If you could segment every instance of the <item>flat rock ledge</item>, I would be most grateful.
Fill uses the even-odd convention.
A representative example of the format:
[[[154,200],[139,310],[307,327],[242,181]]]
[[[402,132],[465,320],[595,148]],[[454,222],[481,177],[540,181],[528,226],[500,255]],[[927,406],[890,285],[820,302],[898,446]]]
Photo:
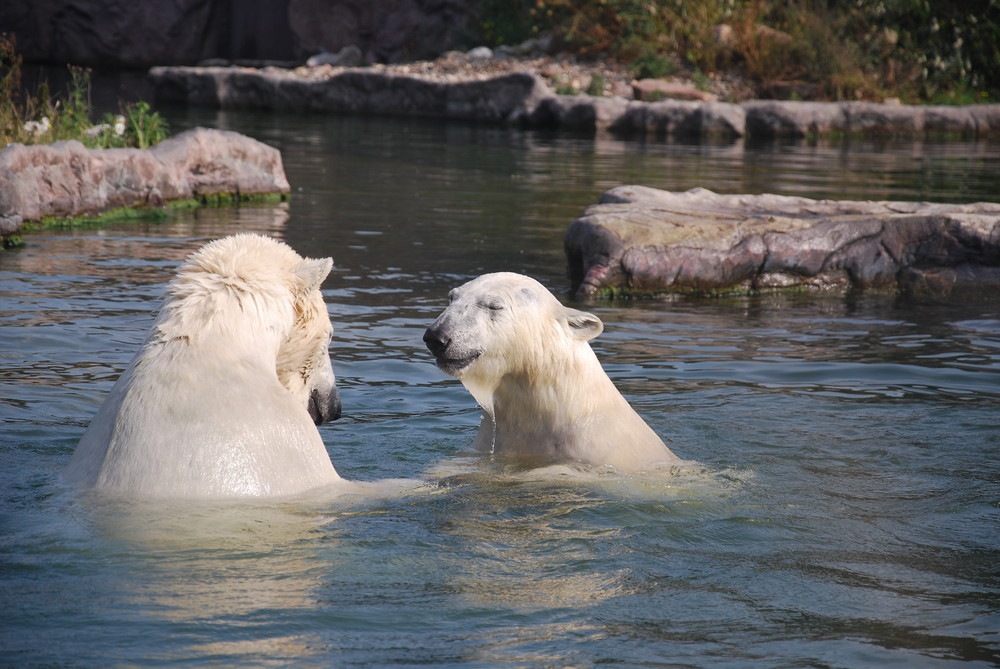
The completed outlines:
[[[286,194],[290,191],[279,150],[235,132],[196,128],[184,132],[149,149],[89,149],[76,140],[40,145],[11,144],[0,151],[0,239],[20,233],[23,223],[49,218],[68,219],[93,216],[112,209],[127,207],[158,207],[170,202],[225,195],[238,197],[271,194]]]
[[[995,297],[1000,289],[1000,203],[947,204],[816,200],[774,195],[722,195],[700,188],[678,193],[637,186],[621,186],[608,191],[569,226],[564,239],[573,294],[582,299],[598,296],[686,294],[716,295],[795,290],[847,292],[858,290],[939,297],[974,292]]]
[[[149,72],[157,101],[224,108],[248,108],[412,116],[512,124],[528,127],[561,128],[577,131],[605,131],[665,137],[719,136],[800,137],[841,133],[871,135],[956,135],[974,137],[1000,134],[1000,104],[953,107],[848,102],[840,103],[762,101],[734,103],[669,100],[645,102],[616,97],[556,95],[538,74],[525,69],[487,77],[467,77],[402,74],[373,68],[300,68],[296,69],[231,67],[155,67]]]

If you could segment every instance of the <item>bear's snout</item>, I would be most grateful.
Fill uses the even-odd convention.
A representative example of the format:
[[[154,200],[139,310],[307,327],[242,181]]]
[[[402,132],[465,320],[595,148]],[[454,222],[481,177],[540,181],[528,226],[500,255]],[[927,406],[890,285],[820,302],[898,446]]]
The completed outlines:
[[[426,330],[423,336],[423,340],[429,351],[437,358],[442,357],[450,344],[451,339],[439,329],[432,326]]]
[[[314,389],[310,394],[308,407],[308,411],[315,425],[320,425],[326,422],[334,421],[340,418],[342,414],[342,407],[339,392],[335,386],[327,393],[322,393],[318,389]]]
[[[452,337],[445,333],[445,329],[435,324],[426,330],[423,337],[423,341],[429,350],[435,357],[437,366],[446,373],[453,376],[459,376],[463,370],[480,357],[482,351],[477,349],[469,348],[453,341]]]

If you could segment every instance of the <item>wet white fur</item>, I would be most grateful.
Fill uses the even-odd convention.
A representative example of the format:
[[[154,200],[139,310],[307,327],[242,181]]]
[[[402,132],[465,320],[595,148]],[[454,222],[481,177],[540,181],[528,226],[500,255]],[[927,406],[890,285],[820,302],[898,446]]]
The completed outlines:
[[[165,299],[151,332],[138,354],[114,386],[82,438],[65,474],[70,481],[126,497],[214,498],[292,495],[340,480],[307,409],[311,392],[335,393],[335,380],[328,350],[332,327],[319,287],[331,268],[332,260],[302,258],[287,245],[259,235],[241,234],[211,242],[190,256],[167,287]]]
[[[635,472],[680,461],[620,394],[603,369],[588,342],[603,331],[602,321],[592,314],[565,307],[535,279],[512,273],[485,274],[451,292],[451,302],[432,327],[448,332],[450,357],[479,356],[464,369],[452,370],[485,411],[475,444],[477,448],[541,463],[576,462],[599,466],[609,465],[626,472]]]

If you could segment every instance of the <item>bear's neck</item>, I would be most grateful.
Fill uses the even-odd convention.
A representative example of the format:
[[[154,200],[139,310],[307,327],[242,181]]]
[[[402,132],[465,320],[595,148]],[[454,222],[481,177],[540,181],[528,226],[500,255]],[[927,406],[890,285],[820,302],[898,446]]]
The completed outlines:
[[[212,319],[199,331],[178,327],[168,322],[156,327],[139,354],[136,366],[136,373],[155,373],[161,384],[176,383],[180,386],[189,385],[185,394],[204,392],[211,393],[224,387],[229,395],[239,395],[244,392],[253,394],[256,389],[241,384],[247,378],[259,380],[273,377],[277,382],[276,363],[280,334],[259,327],[249,319],[236,317]]]
[[[590,348],[586,345],[559,361],[558,374],[551,374],[551,366],[544,376],[539,370],[526,370],[509,373],[500,380],[493,392],[492,406],[487,409],[477,446],[493,451],[558,459],[572,456],[582,438],[591,433],[587,426],[609,419],[622,411],[616,404],[625,402],[606,374]]]

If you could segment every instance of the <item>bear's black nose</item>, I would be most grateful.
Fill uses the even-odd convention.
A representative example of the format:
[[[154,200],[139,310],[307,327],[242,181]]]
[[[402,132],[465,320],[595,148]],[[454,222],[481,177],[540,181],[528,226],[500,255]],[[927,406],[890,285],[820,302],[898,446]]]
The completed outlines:
[[[339,419],[342,414],[341,402],[339,392],[335,386],[329,393],[325,394],[321,393],[318,389],[314,389],[310,395],[308,410],[310,415],[317,426],[329,421],[333,421]]]
[[[431,353],[436,357],[441,357],[447,349],[451,339],[445,335],[438,329],[431,327],[426,330],[423,336],[423,341]]]

